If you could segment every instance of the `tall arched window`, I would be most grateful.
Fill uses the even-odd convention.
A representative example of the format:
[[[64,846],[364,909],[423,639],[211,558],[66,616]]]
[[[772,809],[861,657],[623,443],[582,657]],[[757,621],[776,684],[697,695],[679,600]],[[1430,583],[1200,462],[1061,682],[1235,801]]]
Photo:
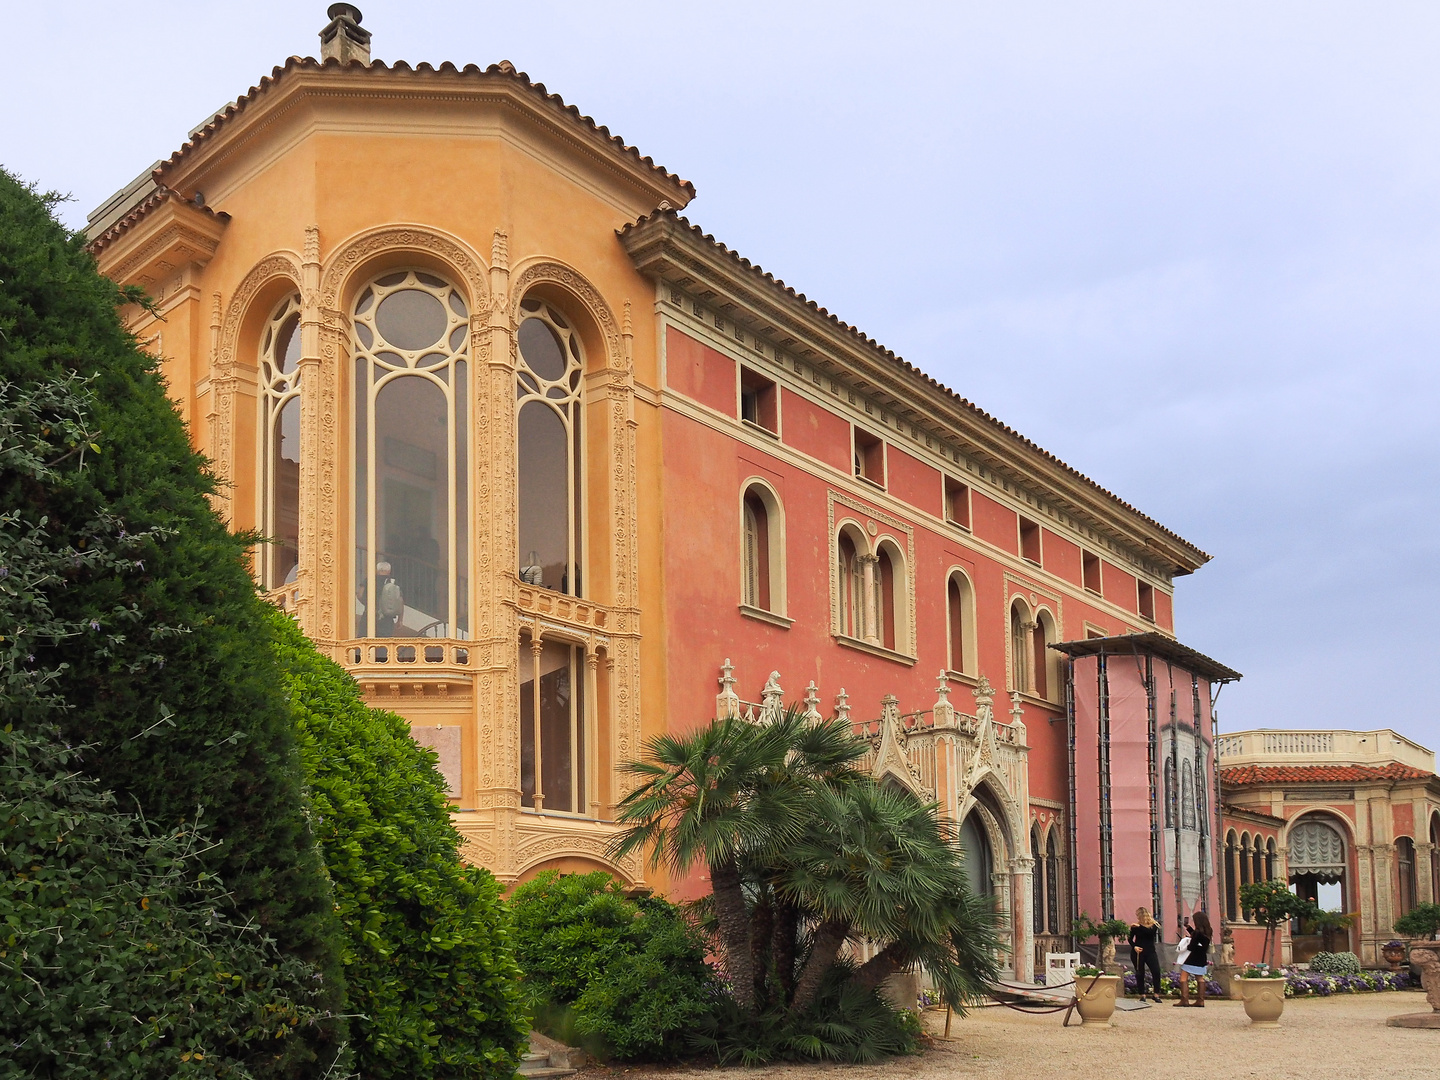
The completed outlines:
[[[1176,781],[1176,769],[1174,757],[1166,756],[1164,765],[1163,788],[1164,812],[1164,827],[1168,829],[1175,827]]]
[[[519,359],[517,404],[519,513],[519,575],[524,582],[564,593],[582,596],[582,392],[583,358],[579,338],[567,319],[550,304],[529,297],[520,304],[524,313],[517,334]]]
[[[1193,764],[1187,759],[1181,763],[1181,828],[1189,830],[1197,829],[1197,822],[1194,788]]]
[[[1038,697],[1049,700],[1058,689],[1055,683],[1052,658],[1056,655],[1047,647],[1058,639],[1054,618],[1049,611],[1041,610],[1037,612],[1032,633],[1032,651],[1033,693]]]
[[[865,586],[860,552],[850,532],[847,528],[841,531],[838,541],[838,585],[840,605],[840,633],[859,640],[867,635],[865,617]]]
[[[1431,847],[1431,894],[1432,902],[1440,903],[1440,812],[1432,816],[1429,832]]]
[[[1045,933],[1045,917],[1043,855],[1041,851],[1041,837],[1038,823],[1032,826],[1031,839],[1031,847],[1036,863],[1035,870],[1032,877],[1032,932],[1037,935]]]
[[[973,661],[971,657],[974,646],[974,613],[973,590],[967,575],[956,569],[947,578],[948,668],[953,671],[972,674]]]
[[[262,534],[273,541],[262,548],[262,582],[267,590],[278,589],[295,580],[298,564],[300,445],[299,361],[301,352],[300,299],[298,292],[283,299],[272,312],[262,336],[259,367],[263,398],[261,439],[262,503],[260,527]]]
[[[1411,838],[1402,836],[1396,839],[1398,891],[1397,896],[1400,915],[1404,915],[1413,910],[1417,902],[1417,894],[1415,872],[1416,859],[1414,842]]]
[[[1277,880],[1277,870],[1276,859],[1277,853],[1274,837],[1267,838],[1265,848],[1265,862],[1266,880]]]
[[[1028,692],[1032,684],[1030,671],[1033,660],[1033,643],[1030,636],[1032,628],[1028,609],[1017,599],[1011,606],[1010,615],[1010,626],[1012,673],[1012,690]]]
[[[400,270],[380,276],[359,293],[353,311],[357,636],[468,637],[469,489],[469,314],[465,300],[450,283],[424,270]]]
[[[1061,872],[1060,837],[1058,829],[1052,827],[1047,844],[1047,852],[1045,860],[1045,873],[1047,885],[1047,907],[1048,929],[1051,934],[1062,933],[1062,915],[1060,885],[1062,878]]]
[[[742,502],[742,604],[777,614],[784,615],[784,575],[783,520],[780,506],[773,493],[762,484],[754,483],[745,489]]]
[[[1239,907],[1238,902],[1238,861],[1237,838],[1235,833],[1232,829],[1226,836],[1224,854],[1224,878],[1226,918],[1232,922],[1237,920]]]
[[[881,543],[877,551],[876,574],[875,622],[877,642],[888,649],[897,650],[905,644],[903,637],[905,623],[900,606],[904,596],[904,571],[902,562],[889,544]]]

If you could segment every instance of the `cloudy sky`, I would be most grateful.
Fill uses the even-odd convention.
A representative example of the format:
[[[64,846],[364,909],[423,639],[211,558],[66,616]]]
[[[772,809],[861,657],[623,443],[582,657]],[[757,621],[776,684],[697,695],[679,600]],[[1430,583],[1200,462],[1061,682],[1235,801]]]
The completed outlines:
[[[1440,5],[1430,2],[1204,2],[824,3],[528,3],[363,0],[376,57],[390,61],[512,62],[699,188],[690,219],[1216,556],[1177,588],[1180,638],[1246,673],[1220,700],[1222,727],[1392,727],[1437,747],[1440,723],[1430,691],[1440,679],[1432,615],[1440,598],[1436,408],[1440,403]],[[326,4],[253,0],[128,9],[75,0],[7,10],[0,84],[0,164],[43,187],[73,192],[69,224],[181,142],[189,129],[292,54],[315,55]]]

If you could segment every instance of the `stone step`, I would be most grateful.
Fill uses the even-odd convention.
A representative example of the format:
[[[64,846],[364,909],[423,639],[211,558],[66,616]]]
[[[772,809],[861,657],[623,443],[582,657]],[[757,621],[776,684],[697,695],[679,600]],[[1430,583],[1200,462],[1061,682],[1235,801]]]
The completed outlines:
[[[517,1076],[524,1077],[528,1080],[543,1080],[574,1075],[577,1070],[573,1069],[551,1067],[534,1063],[523,1063],[517,1071]]]

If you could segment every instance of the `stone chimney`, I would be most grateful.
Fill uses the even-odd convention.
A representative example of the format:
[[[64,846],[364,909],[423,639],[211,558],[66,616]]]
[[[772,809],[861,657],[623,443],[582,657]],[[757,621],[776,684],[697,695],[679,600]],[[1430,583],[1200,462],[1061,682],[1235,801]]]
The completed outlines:
[[[327,13],[330,21],[320,33],[321,47],[321,61],[334,57],[343,64],[355,59],[368,65],[370,61],[370,31],[361,28],[362,12],[350,3],[335,3],[328,8]]]

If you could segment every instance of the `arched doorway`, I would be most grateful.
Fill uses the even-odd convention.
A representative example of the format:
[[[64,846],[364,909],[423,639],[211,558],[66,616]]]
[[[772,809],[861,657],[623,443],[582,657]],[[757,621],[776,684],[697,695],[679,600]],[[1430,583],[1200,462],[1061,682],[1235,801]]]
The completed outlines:
[[[960,845],[968,884],[971,890],[979,895],[994,898],[993,878],[994,854],[978,806],[967,815],[960,831]]]
[[[1312,900],[1324,911],[1343,912],[1351,910],[1351,890],[1348,878],[1348,849],[1342,830],[1328,818],[1318,815],[1307,815],[1292,825],[1287,836],[1289,883],[1296,895]],[[1322,937],[1313,926],[1292,923],[1292,963],[1304,963],[1326,946]],[[1351,948],[1348,939],[1344,947]]]

